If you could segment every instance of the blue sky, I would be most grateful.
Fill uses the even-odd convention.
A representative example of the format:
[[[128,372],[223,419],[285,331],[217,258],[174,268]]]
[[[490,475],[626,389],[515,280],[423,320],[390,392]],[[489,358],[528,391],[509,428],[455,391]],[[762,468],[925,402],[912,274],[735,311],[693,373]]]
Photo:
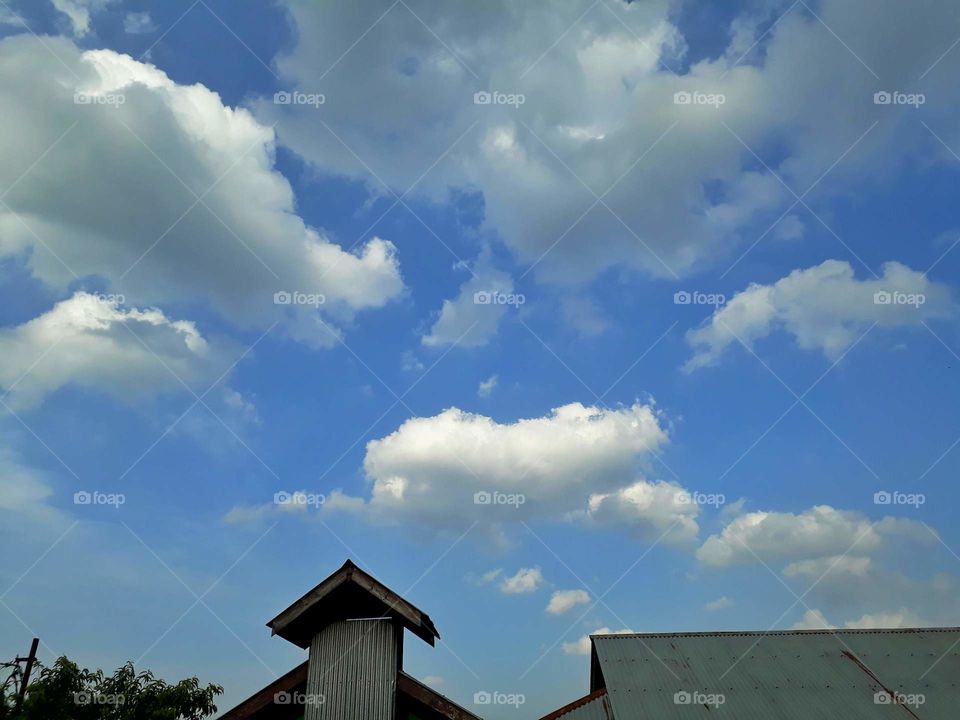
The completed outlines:
[[[10,551],[0,561],[0,640],[11,658],[39,635],[45,662],[62,653],[88,666],[115,667],[129,658],[168,677],[192,675],[225,685],[224,710],[303,659],[301,650],[270,636],[263,623],[350,557],[432,614],[444,640],[435,650],[408,642],[407,669],[466,705],[478,690],[524,693],[526,715],[543,714],[588,690],[582,638],[591,632],[956,624],[960,542],[952,515],[957,502],[958,276],[960,134],[956,129],[959,11],[948,3],[744,2],[715,7],[688,2],[531,4],[363,3],[347,8],[291,0],[152,4],[118,0],[0,3],[0,87],[5,119],[0,135],[0,531]],[[278,492],[310,494],[317,504],[292,506],[274,502]],[[476,504],[477,491],[523,502]],[[514,707],[494,707],[485,716],[514,717]],[[298,293],[294,304],[277,303],[275,293]]]

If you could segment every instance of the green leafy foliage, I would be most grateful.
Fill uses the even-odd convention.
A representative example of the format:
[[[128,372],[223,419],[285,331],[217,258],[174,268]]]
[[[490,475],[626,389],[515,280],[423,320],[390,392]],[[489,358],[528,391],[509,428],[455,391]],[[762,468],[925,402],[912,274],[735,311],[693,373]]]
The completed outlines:
[[[201,686],[198,678],[189,678],[172,685],[155,677],[148,671],[136,672],[132,663],[127,663],[109,676],[101,672],[84,669],[62,656],[50,667],[41,667],[29,685],[26,699],[19,711],[15,709],[15,688],[8,684],[0,690],[0,720],[202,720],[216,713],[215,697],[224,691],[219,685]]]

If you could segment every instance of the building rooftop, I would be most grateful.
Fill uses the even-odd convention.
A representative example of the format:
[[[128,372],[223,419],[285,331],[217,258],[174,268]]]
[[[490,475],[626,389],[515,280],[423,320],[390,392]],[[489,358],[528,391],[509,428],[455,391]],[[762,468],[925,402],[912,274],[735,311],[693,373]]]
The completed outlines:
[[[714,709],[739,720],[767,719],[797,720],[824,717],[864,720],[918,717],[927,720],[955,719],[960,701],[960,628],[630,634],[592,636],[591,689],[594,693],[606,690],[611,720],[627,720],[705,717]],[[595,700],[562,717],[571,720],[604,717],[593,712],[601,707]]]
[[[432,646],[439,634],[429,616],[358,567],[348,559],[339,569],[267,623],[273,633],[303,648],[307,648],[312,637],[325,625],[345,617],[391,617]]]

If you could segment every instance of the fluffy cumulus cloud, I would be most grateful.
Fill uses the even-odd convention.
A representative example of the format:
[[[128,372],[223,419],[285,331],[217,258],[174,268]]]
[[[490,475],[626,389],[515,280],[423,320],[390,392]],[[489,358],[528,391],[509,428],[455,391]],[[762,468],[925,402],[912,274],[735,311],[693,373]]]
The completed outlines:
[[[860,513],[818,505],[802,513],[749,512],[730,519],[722,531],[709,537],[697,551],[697,558],[706,565],[720,568],[753,564],[763,572],[779,572],[797,589],[797,607],[804,613],[794,628],[850,627],[893,627],[956,623],[955,605],[948,599],[960,590],[957,577],[932,572],[939,546],[932,530],[921,522],[912,519],[888,517],[873,521]],[[835,625],[827,621],[827,617],[841,620]]]
[[[334,335],[362,309],[382,307],[403,289],[395,247],[384,239],[365,238],[355,247],[342,248],[297,216],[292,188],[274,168],[275,134],[245,110],[225,106],[217,94],[200,85],[179,85],[156,68],[109,50],[82,51],[65,38],[39,40],[26,34],[0,40],[0,98],[7,109],[4,133],[0,134],[0,183],[7,191],[0,212],[0,255],[17,257],[45,284],[59,291],[79,277],[98,276],[135,306],[166,306],[170,303],[202,303],[241,329],[265,329],[280,320],[297,339],[319,345],[335,342]]]
[[[171,319],[158,309],[125,308],[118,298],[79,292],[38,317],[18,326],[0,329],[0,388],[4,389],[6,403],[15,409],[34,407],[50,394],[67,385],[90,388],[128,400],[163,391],[183,391],[185,384],[199,394],[229,368],[231,361],[219,345],[208,342],[192,322]]]
[[[781,329],[791,334],[802,349],[822,351],[828,358],[836,359],[873,324],[883,327],[915,326],[934,318],[950,316],[956,309],[949,287],[930,280],[925,274],[895,262],[885,263],[880,277],[857,279],[849,262],[830,259],[817,266],[793,272],[772,284],[753,284],[716,311],[704,326],[687,332],[687,341],[694,349],[694,356],[684,365],[687,372],[716,362],[730,346],[742,343],[750,347],[755,341]]]
[[[556,591],[552,594],[546,609],[547,614],[560,615],[565,613],[580,605],[590,603],[590,596],[587,591],[580,589],[574,589],[572,590],[560,590]]]
[[[857,567],[853,560],[845,561],[846,557],[866,556],[882,547],[884,542],[899,542],[905,539],[917,542],[928,542],[933,538],[922,524],[916,521],[889,517],[874,521],[857,512],[841,510],[825,505],[819,505],[801,513],[759,511],[746,513],[731,520],[719,534],[711,535],[697,551],[697,558],[706,565],[720,567],[761,562],[770,564],[791,563],[791,574],[808,573],[823,566],[825,572],[830,566],[825,558],[832,558],[842,572],[856,571]],[[804,565],[802,561],[819,560],[819,565]]]
[[[817,18],[801,4],[773,8],[754,4],[730,27],[728,47],[708,54],[690,48],[669,1],[593,4],[580,0],[563,5],[493,2],[471,6],[414,2],[391,5],[389,1],[352,4],[349,9],[305,0],[284,0],[302,39],[276,61],[288,86],[327,95],[322,118],[331,131],[318,131],[313,108],[261,102],[255,112],[277,125],[283,142],[325,171],[368,180],[374,192],[383,192],[381,182],[443,201],[450,185],[476,187],[484,193],[487,220],[522,264],[536,264],[541,278],[579,280],[616,265],[668,277],[745,247],[782,214],[787,225],[774,236],[797,236],[797,216],[786,212],[796,198],[773,173],[799,194],[817,184],[805,201],[812,206],[857,180],[882,178],[884,170],[923,152],[943,162],[954,162],[919,123],[904,121],[912,107],[873,104],[874,92],[910,87],[960,36],[960,20],[945,1],[877,4],[871,0],[825,0],[817,4]],[[950,58],[925,79],[936,86],[937,103],[927,102],[928,122],[952,140],[951,107],[958,90],[949,84]],[[744,144],[756,151],[774,172],[762,166]],[[899,37],[896,54],[890,52],[889,37]]]
[[[499,589],[506,594],[525,594],[534,592],[540,588],[544,582],[544,578],[539,568],[520,568],[514,575],[503,578],[499,585]]]
[[[435,529],[462,530],[475,521],[493,532],[506,525],[535,518],[566,519],[627,526],[643,534],[661,533],[665,517],[679,514],[690,518],[690,510],[674,510],[678,487],[654,485],[651,497],[639,497],[642,493],[627,492],[631,507],[608,512],[606,498],[595,500],[596,494],[615,493],[634,484],[639,469],[669,439],[665,423],[654,406],[640,403],[617,409],[606,409],[573,403],[552,410],[546,416],[503,423],[452,407],[435,416],[409,419],[391,434],[367,445],[364,470],[372,489],[362,508],[373,520],[399,522]]]

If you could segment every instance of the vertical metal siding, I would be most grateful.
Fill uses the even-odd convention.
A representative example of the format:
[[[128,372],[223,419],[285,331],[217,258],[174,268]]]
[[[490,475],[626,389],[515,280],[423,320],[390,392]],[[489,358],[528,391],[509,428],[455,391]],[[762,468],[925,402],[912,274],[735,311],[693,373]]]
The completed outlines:
[[[336,622],[324,628],[311,642],[308,673],[305,720],[394,720],[396,681],[398,666],[398,629],[390,620],[356,620]]]

